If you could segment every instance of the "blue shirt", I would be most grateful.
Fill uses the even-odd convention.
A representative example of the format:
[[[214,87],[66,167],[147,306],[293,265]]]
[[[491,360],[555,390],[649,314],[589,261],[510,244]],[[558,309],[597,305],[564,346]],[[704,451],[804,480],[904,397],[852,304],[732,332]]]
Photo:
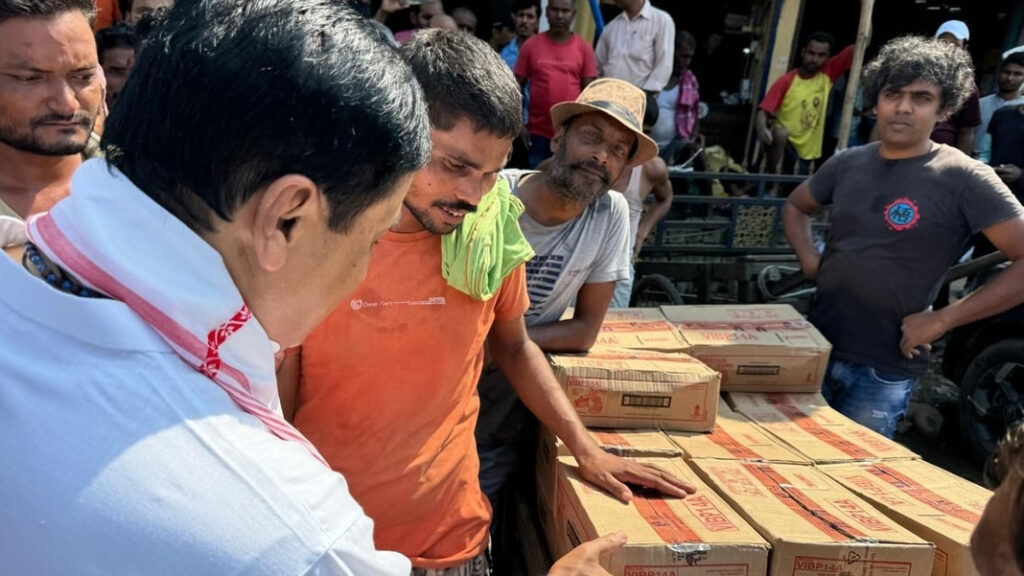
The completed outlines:
[[[501,50],[500,55],[512,71],[514,70],[519,56],[519,44],[518,39],[514,39]],[[523,122],[525,126],[528,122],[529,94],[529,88],[528,84],[524,91],[523,108]]]

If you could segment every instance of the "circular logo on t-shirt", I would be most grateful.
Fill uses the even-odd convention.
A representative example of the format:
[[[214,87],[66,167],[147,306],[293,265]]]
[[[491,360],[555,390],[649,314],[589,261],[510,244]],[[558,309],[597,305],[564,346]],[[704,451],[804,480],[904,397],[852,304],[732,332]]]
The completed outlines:
[[[904,197],[895,200],[885,208],[885,216],[888,226],[895,231],[903,231],[908,230],[914,227],[918,224],[920,217],[918,205],[911,199]]]

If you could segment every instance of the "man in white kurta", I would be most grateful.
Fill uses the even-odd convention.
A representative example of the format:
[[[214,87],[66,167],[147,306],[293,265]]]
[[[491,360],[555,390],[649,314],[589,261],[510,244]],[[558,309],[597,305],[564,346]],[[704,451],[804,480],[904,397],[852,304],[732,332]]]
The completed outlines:
[[[103,160],[85,164],[72,180],[72,195],[31,226],[32,239],[40,249],[75,270],[98,268],[116,275],[104,291],[138,294],[138,309],[155,311],[150,319],[119,299],[78,297],[54,289],[9,258],[0,258],[0,431],[0,553],[5,573],[24,574],[409,574],[409,562],[396,554],[373,551],[372,524],[348,493],[344,479],[324,466],[300,441],[286,441],[268,432],[268,425],[239,406],[223,388],[193,366],[175,347],[177,339],[197,341],[203,326],[215,326],[241,308],[243,301],[217,251],[120,176],[112,176]],[[252,318],[219,348],[221,361],[243,374],[251,387],[247,399],[272,416],[277,403],[272,344],[259,322]]]
[[[374,550],[373,523],[349,494],[344,478],[327,467],[317,451],[281,417],[275,374],[275,352],[299,342],[363,276],[374,239],[385,232],[397,214],[413,171],[425,164],[430,149],[426,105],[409,69],[366,23],[338,3],[212,0],[178,4],[155,43],[145,51],[106,129],[108,160],[89,160],[72,177],[70,196],[28,222],[0,217],[0,242],[26,252],[23,260],[5,249],[0,265],[0,573],[16,575],[409,575],[410,562],[397,553]],[[269,71],[274,87],[258,92],[247,80]],[[42,13],[16,17],[48,21],[59,16]],[[90,0],[64,0],[78,10]]]

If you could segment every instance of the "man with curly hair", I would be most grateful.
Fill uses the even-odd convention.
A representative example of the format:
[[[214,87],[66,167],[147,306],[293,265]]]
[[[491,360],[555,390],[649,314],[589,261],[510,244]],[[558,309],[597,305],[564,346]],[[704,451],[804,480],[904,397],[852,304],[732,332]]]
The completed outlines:
[[[971,539],[971,552],[979,576],[1024,576],[1024,425],[1018,425],[1010,430],[998,449],[993,462],[987,467],[986,475],[992,474],[994,482],[998,487],[987,505]]]
[[[783,212],[786,234],[807,277],[817,279],[818,291],[809,318],[834,345],[822,392],[835,409],[890,438],[905,410],[917,377],[927,369],[930,343],[952,328],[996,314],[1024,301],[1024,260],[1024,209],[992,169],[951,146],[934,143],[929,137],[936,123],[957,110],[973,91],[973,69],[966,51],[934,39],[904,37],[890,41],[864,71],[865,102],[873,102],[881,141],[852,149],[827,161],[813,177],[799,186],[789,198]],[[947,269],[961,255],[970,237],[981,232],[1014,263],[991,284],[940,310],[930,309]],[[810,231],[810,217],[825,205],[832,205],[831,225],[824,254],[817,252]]]

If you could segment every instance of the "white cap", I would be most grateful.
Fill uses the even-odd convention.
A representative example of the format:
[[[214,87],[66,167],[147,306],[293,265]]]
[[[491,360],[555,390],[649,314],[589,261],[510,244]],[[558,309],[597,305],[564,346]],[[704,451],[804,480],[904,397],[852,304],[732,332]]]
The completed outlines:
[[[1024,45],[1009,49],[1002,54],[1002,58],[1005,60],[1008,56],[1014,53],[1020,52],[1024,52]]]
[[[963,21],[957,20],[950,20],[945,22],[940,26],[934,36],[937,38],[946,33],[953,35],[957,39],[961,41],[967,41],[970,37],[969,28]]]

